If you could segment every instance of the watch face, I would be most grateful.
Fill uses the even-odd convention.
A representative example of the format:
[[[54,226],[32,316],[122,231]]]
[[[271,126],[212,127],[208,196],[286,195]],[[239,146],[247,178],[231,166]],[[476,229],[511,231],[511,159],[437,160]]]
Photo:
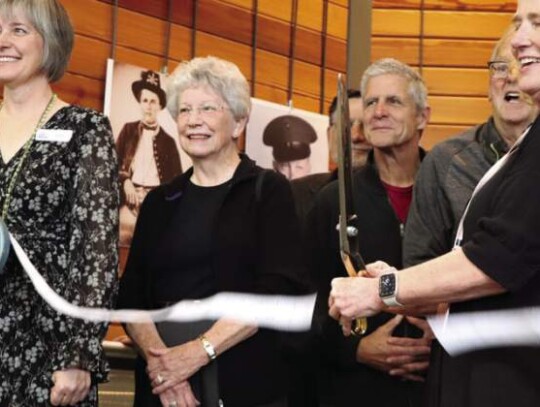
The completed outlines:
[[[391,296],[395,294],[396,285],[395,274],[391,273],[392,274],[385,274],[381,276],[380,275],[379,284],[379,293],[380,297],[387,297]]]

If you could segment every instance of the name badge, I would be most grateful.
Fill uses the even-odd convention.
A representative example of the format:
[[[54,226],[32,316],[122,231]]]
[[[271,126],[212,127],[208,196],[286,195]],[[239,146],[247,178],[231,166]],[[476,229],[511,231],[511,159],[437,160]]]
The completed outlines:
[[[73,134],[73,130],[51,129],[39,129],[36,134],[36,141],[53,142],[61,142],[66,143],[71,140]]]

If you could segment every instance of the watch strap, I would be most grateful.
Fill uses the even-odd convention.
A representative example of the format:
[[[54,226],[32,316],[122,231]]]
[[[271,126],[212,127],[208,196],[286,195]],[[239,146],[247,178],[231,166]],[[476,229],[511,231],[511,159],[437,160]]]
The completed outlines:
[[[398,276],[395,268],[389,267],[387,272],[382,274],[379,278],[379,282],[380,290],[379,292],[380,298],[386,306],[393,307],[404,307],[397,299],[398,289],[399,288],[398,283]],[[381,281],[385,278],[391,278],[393,281],[393,291],[390,293],[381,293]]]
[[[208,356],[210,361],[212,361],[216,359],[217,358],[217,354],[214,347],[213,346],[207,338],[203,335],[202,335],[197,339],[199,339],[204,349]]]

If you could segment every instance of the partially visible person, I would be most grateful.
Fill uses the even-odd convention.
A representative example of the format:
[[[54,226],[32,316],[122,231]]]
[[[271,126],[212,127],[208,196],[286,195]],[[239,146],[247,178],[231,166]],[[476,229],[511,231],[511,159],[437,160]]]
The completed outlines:
[[[320,386],[322,406],[348,406],[360,404],[388,407],[422,405],[424,373],[427,367],[430,349],[431,333],[425,320],[385,314],[368,319],[368,330],[363,337],[344,337],[339,325],[328,317],[327,301],[331,279],[347,275],[340,256],[339,237],[336,227],[339,221],[339,197],[337,181],[323,188],[316,198],[313,209],[308,216],[307,234],[311,237],[310,259],[314,263],[308,268],[316,271],[319,288],[316,311],[315,328],[320,332],[322,341],[323,368],[327,373],[328,381]],[[366,262],[383,259],[390,263],[401,264],[402,252],[402,231],[407,215],[415,178],[423,153],[418,144],[431,115],[427,101],[427,90],[421,77],[408,65],[393,59],[383,59],[375,62],[367,68],[362,77],[363,122],[366,139],[373,147],[366,164],[355,172],[353,177],[355,208],[359,232],[359,249]],[[394,345],[389,345],[390,337],[399,341]]]
[[[496,44],[489,62],[489,98],[492,108],[492,115],[486,122],[435,146],[422,163],[414,188],[413,201],[407,222],[404,243],[404,265],[408,266],[417,264],[448,252],[452,249],[453,240],[462,214],[475,186],[484,174],[499,158],[503,156],[538,114],[538,109],[529,96],[519,91],[518,84],[518,65],[512,55],[510,42],[514,31],[512,26]]]
[[[2,219],[51,287],[71,303],[82,306],[112,308],[116,292],[118,205],[117,160],[109,121],[99,112],[66,103],[54,94],[50,84],[59,80],[67,67],[73,44],[73,29],[65,9],[57,0],[5,0],[0,3],[0,82],[3,88],[3,101],[0,107],[0,205]],[[12,250],[0,276],[0,405],[13,407],[44,406],[98,406],[97,384],[107,379],[108,369],[101,343],[108,324],[75,320],[55,311],[38,294]]]
[[[349,114],[351,134],[351,150],[353,167],[357,168],[362,166],[366,163],[369,153],[372,149],[364,133],[362,121],[363,115],[363,108],[360,90],[353,90],[349,89],[347,93],[349,104]],[[329,108],[329,125],[327,132],[330,158],[332,167],[337,166],[338,160],[338,138],[336,130],[336,123],[337,97],[334,97]]]
[[[182,172],[179,154],[175,141],[160,125],[158,121],[158,114],[166,105],[166,93],[161,87],[159,73],[149,70],[141,72],[141,79],[132,83],[132,92],[141,109],[141,119],[124,125],[117,138],[116,145],[120,162],[119,170],[121,190],[120,229],[120,244],[124,246],[130,244],[141,203],[149,191],[158,185],[168,182]]]
[[[317,137],[316,131],[310,123],[300,117],[292,115],[283,115],[275,118],[267,124],[263,132],[263,144],[272,146],[273,164],[274,169],[282,174],[289,180],[299,178],[311,173],[311,166],[310,157],[311,153],[310,144],[316,141]]]
[[[365,164],[371,147],[367,141],[363,131],[362,124],[363,109],[360,90],[348,90],[347,92],[349,103],[350,127],[351,125],[352,159],[353,167],[358,168]],[[337,178],[337,170],[330,171],[332,172],[312,174],[292,180],[291,184],[298,215],[303,224],[303,222],[312,206],[314,198],[321,188]],[[329,124],[327,131],[330,161],[330,168],[336,168],[338,160],[336,124],[336,118],[337,98],[334,97],[329,108]]]
[[[392,302],[404,313],[420,308],[435,308],[442,303],[449,303],[449,312],[446,318],[452,318],[456,313],[536,307],[540,306],[540,214],[540,120],[538,116],[514,144],[508,153],[491,168],[479,183],[460,222],[454,250],[437,258],[397,272],[375,265],[367,267],[372,278],[334,279],[329,300],[331,317],[341,320],[345,334],[349,332],[351,318],[376,314],[387,309],[385,302]],[[479,406],[502,407],[530,407],[540,405],[540,393],[536,379],[540,374],[540,346],[520,346],[514,343],[503,346],[473,351],[457,356],[451,356],[443,350],[440,362],[432,367],[429,374],[438,374],[438,384],[429,407]],[[540,32],[537,27],[540,13],[540,0],[518,0],[518,9],[513,19],[514,32],[511,43],[520,67],[519,89],[531,96],[536,106],[540,108]]]
[[[316,343],[316,339],[312,332],[287,335],[285,353],[290,375],[289,386],[289,406],[296,406],[313,407],[318,406],[318,392],[313,390],[319,388],[319,380],[322,384],[326,380],[319,366],[319,350]],[[291,180],[291,184],[297,213],[304,231],[308,212],[312,208],[316,194],[327,184],[337,179],[337,169],[331,172],[314,174]],[[349,104],[353,166],[358,167],[363,165],[371,148],[364,136],[362,126],[362,102],[359,90],[347,90]],[[336,119],[337,97],[334,97],[329,108],[329,125],[327,131],[330,158],[334,168],[337,163],[337,138],[335,125]],[[308,242],[310,238],[306,233],[303,237],[302,242]]]
[[[301,253],[296,250],[300,232],[289,183],[281,174],[263,169],[237,150],[237,140],[243,132],[250,113],[251,103],[248,83],[235,64],[215,57],[205,57],[183,62],[171,75],[168,93],[168,107],[178,126],[181,147],[192,159],[193,167],[170,182],[150,191],[142,205],[125,271],[121,280],[119,307],[150,309],[186,299],[201,299],[224,291],[266,294],[298,294],[304,283]],[[140,352],[139,366],[146,366],[148,377],[138,376],[135,406],[195,406],[200,402],[205,405],[207,393],[195,389],[208,368],[217,366],[217,383],[219,397],[226,406],[286,406],[286,374],[280,354],[278,332],[224,320],[218,320],[201,329],[194,338],[167,340],[162,324],[127,324],[126,329]],[[192,325],[175,328],[175,335],[185,334]]]

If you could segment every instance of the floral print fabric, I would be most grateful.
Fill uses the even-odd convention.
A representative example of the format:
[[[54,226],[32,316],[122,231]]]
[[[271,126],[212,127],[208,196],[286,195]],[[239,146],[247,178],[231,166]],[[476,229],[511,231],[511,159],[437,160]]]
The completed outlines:
[[[109,120],[93,110],[68,105],[56,112],[43,128],[73,130],[72,137],[68,142],[42,141],[34,140],[15,185],[5,221],[9,230],[24,248],[30,259],[52,288],[71,303],[84,306],[113,308],[117,287],[117,271],[118,259],[117,240],[119,203],[117,162]],[[0,279],[0,405],[13,407],[48,406],[54,371],[72,367],[91,371],[92,387],[88,398],[77,406],[97,406],[97,394],[96,383],[106,379],[108,369],[101,344],[107,325],[76,320],[57,313],[38,296],[12,251]],[[22,156],[22,149],[7,164],[0,158],[0,205],[4,203],[8,184]]]

